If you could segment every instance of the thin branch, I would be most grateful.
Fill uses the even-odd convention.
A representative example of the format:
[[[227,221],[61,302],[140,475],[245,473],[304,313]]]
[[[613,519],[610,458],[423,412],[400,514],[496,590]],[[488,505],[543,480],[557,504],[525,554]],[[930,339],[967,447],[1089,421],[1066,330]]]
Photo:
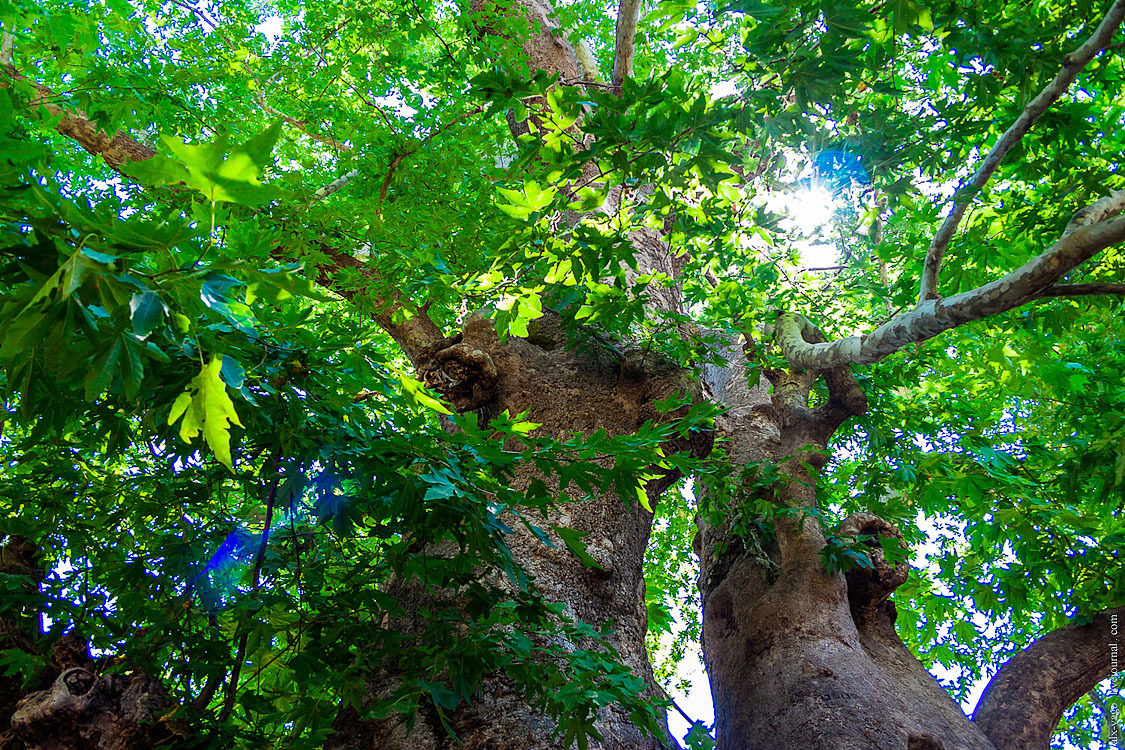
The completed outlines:
[[[394,156],[389,165],[380,189],[378,213],[380,214],[395,170],[405,158],[417,152],[421,145],[434,138],[465,119],[484,110],[484,105],[480,105],[454,118],[440,127],[432,131],[407,150]],[[326,198],[344,188],[361,173],[358,169],[354,169],[332,182],[315,191],[313,201]]]
[[[398,166],[411,152],[406,152],[394,156],[389,165],[380,189],[378,206],[377,209],[377,214],[381,216],[383,205],[395,170]]]
[[[218,669],[210,675],[201,691],[192,702],[192,708],[201,713],[205,710],[214,696],[226,675],[225,670]],[[219,630],[217,618],[213,613],[209,617],[209,623],[212,628],[217,631]]]
[[[1057,284],[1049,287],[1039,294],[1038,298],[1068,297],[1079,296],[1108,295],[1125,295],[1125,283],[1086,283],[1082,284]]]
[[[1110,738],[1121,738],[1125,730],[1116,719],[1114,711],[1107,703],[1095,686],[1087,694],[1102,714],[1104,734]]]
[[[208,32],[215,31],[219,26],[218,22],[213,19],[201,9],[179,0],[170,0],[172,4],[188,12],[198,18]]]
[[[1110,624],[1125,618],[1125,606],[1096,613],[1085,625],[1072,624],[1043,635],[1003,665],[990,681],[973,714],[973,721],[999,750],[1036,750],[1048,748],[1055,727],[1065,711],[1099,682],[1109,676],[1116,653]]]
[[[814,267],[802,267],[796,272],[801,273],[831,272],[849,269],[848,265],[832,265],[834,266]],[[884,286],[886,283],[884,279]]]
[[[267,113],[280,118],[288,124],[294,127],[310,138],[341,152],[349,152],[353,149],[346,144],[328,136],[322,136],[310,131],[306,122],[287,115],[268,104],[264,92],[258,92],[255,97],[256,102]]]
[[[1036,121],[1066,90],[1092,58],[1108,44],[1125,18],[1125,0],[1116,0],[1098,27],[1088,40],[1073,52],[1064,57],[1063,68],[1056,76],[1027,106],[1017,119],[999,139],[971,179],[958,189],[952,209],[936,233],[929,247],[924,264],[919,303],[936,298],[938,279],[943,257],[973,197],[987,182],[1007,153],[1029,130]]]
[[[691,716],[673,699],[669,698],[672,706],[681,716],[681,717],[691,725],[699,724],[703,723],[699,720],[695,719]]]
[[[926,300],[911,310],[895,316],[869,334],[854,336],[826,343],[808,343],[803,336],[803,327],[798,317],[790,313],[783,314],[778,322],[777,342],[786,358],[797,367],[821,370],[845,364],[868,364],[878,361],[908,344],[921,342],[960,325],[1007,311],[1037,298],[1071,270],[1102,250],[1125,240],[1125,217],[1117,217],[1080,228],[1062,237],[1043,253],[1001,278],[972,290],[948,298]]]
[[[260,582],[260,575],[263,564],[271,528],[277,492],[281,480],[280,465],[280,445],[275,448],[274,453],[269,463],[273,473],[266,495],[266,514],[261,539],[256,557],[252,575],[251,596],[255,596]],[[225,722],[231,713],[237,693],[238,683],[248,641],[249,630],[243,620],[243,631],[240,637],[223,705],[218,718],[220,723]]]
[[[450,46],[438,32],[436,28],[432,25],[427,17],[418,7],[416,2],[413,0],[411,3],[414,9],[416,16],[422,18],[431,32],[440,43],[450,61],[456,64],[457,60]]]
[[[641,0],[620,0],[616,25],[616,43],[611,82],[614,91],[620,93],[625,79],[633,76],[633,62],[635,54],[635,36],[640,14]]]

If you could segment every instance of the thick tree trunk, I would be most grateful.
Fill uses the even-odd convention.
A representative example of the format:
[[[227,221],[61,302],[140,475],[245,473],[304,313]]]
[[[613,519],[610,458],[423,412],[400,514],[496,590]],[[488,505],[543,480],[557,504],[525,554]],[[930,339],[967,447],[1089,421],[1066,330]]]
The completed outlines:
[[[893,632],[894,608],[886,597],[906,579],[906,567],[889,567],[878,548],[869,551],[876,568],[854,570],[847,575],[825,572],[819,558],[825,537],[816,518],[779,515],[770,526],[732,526],[730,514],[701,513],[698,547],[702,565],[700,583],[704,608],[703,649],[715,705],[718,748],[726,750],[769,749],[795,747],[830,750],[906,749],[992,750],[993,746],[972,724]],[[743,486],[746,493],[767,493],[769,501],[784,509],[815,508],[814,472],[824,465],[827,439],[848,413],[864,409],[861,395],[842,371],[829,376],[832,400],[827,407],[811,411],[801,404],[815,375],[770,373],[775,385],[772,396],[764,386],[750,389],[737,366],[741,353],[730,351],[734,369],[708,371],[707,384],[710,394],[729,409],[718,423],[732,460],[739,466],[781,467],[783,479],[763,488],[752,470]],[[840,532],[900,536],[892,527],[873,516],[851,518]]]
[[[464,410],[478,410],[484,418],[505,410],[514,415],[527,411],[530,421],[542,424],[539,433],[561,439],[602,429],[613,435],[634,434],[645,420],[661,418],[652,403],[693,387],[680,369],[648,365],[607,351],[604,357],[572,351],[548,314],[534,343],[513,337],[501,344],[490,319],[469,317],[460,335],[424,353],[417,362],[421,376],[434,383],[456,379],[459,388],[445,395]],[[627,504],[613,492],[608,494],[562,506],[543,520],[531,519],[542,528],[560,524],[586,533],[587,551],[603,569],[589,568],[556,537],[553,550],[519,525],[507,539],[513,554],[548,599],[563,603],[568,616],[599,627],[612,620],[610,643],[619,653],[623,664],[647,682],[649,695],[663,697],[653,678],[644,643],[648,615],[644,598],[643,559],[653,516],[635,500]],[[461,745],[457,745],[434,716],[422,714],[409,738],[393,718],[380,722],[360,723],[353,712],[344,711],[331,747],[348,748],[528,748],[562,748],[553,721],[530,708],[505,675],[489,676],[471,705],[458,708],[449,721]],[[603,739],[590,747],[618,750],[676,746],[664,729],[663,736],[644,736],[619,706],[605,707],[596,726]],[[455,363],[473,362],[473,372],[460,371],[455,379],[442,377],[442,369]],[[413,601],[401,601],[405,609],[424,608],[430,595],[416,589]],[[372,698],[393,684],[393,676],[376,676]],[[670,482],[657,480],[648,489],[654,500]],[[708,452],[709,438],[697,445],[670,446]],[[525,486],[535,475],[530,466],[518,478]],[[487,373],[481,388],[478,373]]]

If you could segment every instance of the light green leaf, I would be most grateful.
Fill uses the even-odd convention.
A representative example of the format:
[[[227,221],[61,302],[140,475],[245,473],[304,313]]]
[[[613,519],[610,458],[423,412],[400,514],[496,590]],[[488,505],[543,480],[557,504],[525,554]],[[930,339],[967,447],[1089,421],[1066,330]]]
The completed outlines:
[[[399,379],[404,389],[416,403],[424,407],[443,414],[452,415],[452,413],[442,402],[430,395],[424,385],[419,381],[403,374]]]
[[[221,377],[223,355],[215,355],[175,401],[170,412],[168,423],[172,425],[182,416],[180,435],[185,442],[189,442],[202,433],[204,440],[220,462],[229,469],[233,470],[231,454],[229,445],[231,424],[243,427]]]

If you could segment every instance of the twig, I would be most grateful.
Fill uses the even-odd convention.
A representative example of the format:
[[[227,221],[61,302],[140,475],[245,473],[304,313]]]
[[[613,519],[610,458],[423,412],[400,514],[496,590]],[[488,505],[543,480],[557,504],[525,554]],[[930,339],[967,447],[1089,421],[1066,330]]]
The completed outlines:
[[[447,55],[452,62],[456,63],[457,61],[450,47],[429,21],[429,20],[419,8],[416,2],[413,0],[411,3],[418,17],[422,17],[427,26],[443,47]]]
[[[377,213],[381,212],[395,169],[409,156],[417,152],[420,146],[466,118],[484,110],[483,104],[456,117],[428,134],[406,151],[395,155],[392,159],[383,180],[379,195],[379,203]],[[333,194],[349,184],[361,172],[355,169],[315,192],[314,200],[323,199]]]
[[[281,119],[315,141],[322,143],[340,152],[349,152],[353,149],[346,144],[328,136],[322,136],[310,131],[306,122],[287,115],[273,107],[267,101],[264,91],[259,91],[255,96],[257,103],[264,111]]]
[[[170,0],[172,4],[185,10],[195,16],[206,25],[212,27],[207,31],[213,31],[219,28],[219,24],[200,9],[179,0]]]
[[[1095,687],[1088,692],[1087,694],[1102,714],[1105,734],[1111,737],[1122,737],[1122,727],[1119,722],[1115,719],[1115,711],[1106,702]]]

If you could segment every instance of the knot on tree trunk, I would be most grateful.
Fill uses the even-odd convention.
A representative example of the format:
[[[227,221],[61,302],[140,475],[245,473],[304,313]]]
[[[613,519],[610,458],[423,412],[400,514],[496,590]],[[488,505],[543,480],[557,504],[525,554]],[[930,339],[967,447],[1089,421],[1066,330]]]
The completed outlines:
[[[74,667],[64,670],[47,690],[31,693],[18,703],[10,721],[12,733],[31,750],[145,750],[156,746],[169,738],[171,733],[157,719],[171,704],[160,683],[140,671],[129,675],[97,675],[84,667]]]
[[[837,527],[837,533],[841,536],[857,538],[863,537],[866,551],[871,563],[871,567],[856,567],[846,573],[850,606],[857,623],[883,610],[894,620],[893,605],[887,602],[888,597],[908,578],[909,564],[905,557],[892,564],[887,559],[880,539],[894,539],[902,550],[908,549],[898,528],[872,513],[860,512],[849,516]]]
[[[420,354],[417,360],[417,372],[422,382],[445,397],[457,412],[464,412],[484,407],[496,397],[497,369],[490,355],[485,351],[464,342],[462,335],[458,334],[429,347]]]

